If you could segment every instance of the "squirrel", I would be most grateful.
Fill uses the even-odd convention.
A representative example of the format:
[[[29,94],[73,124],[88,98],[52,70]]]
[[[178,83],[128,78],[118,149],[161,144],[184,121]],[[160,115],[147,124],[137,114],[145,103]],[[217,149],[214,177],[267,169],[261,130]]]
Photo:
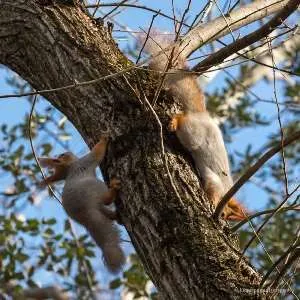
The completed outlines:
[[[173,96],[182,102],[184,109],[182,113],[173,115],[168,127],[169,131],[175,132],[180,142],[191,154],[208,198],[216,207],[224,195],[233,186],[228,157],[221,131],[218,126],[212,118],[206,108],[204,95],[197,82],[197,77],[193,74],[187,71],[186,60],[180,54],[178,47],[176,43],[171,48],[172,42],[169,35],[167,36],[154,30],[148,36],[145,44],[145,38],[146,34],[138,34],[137,37],[138,44],[143,45],[145,52],[151,55],[149,64],[149,68],[157,71],[164,72],[170,67],[164,78],[164,88],[170,91]],[[236,199],[232,198],[225,207],[223,213],[223,219],[236,221],[245,219],[244,208]]]
[[[41,184],[44,186],[61,180],[65,180],[62,196],[62,204],[67,214],[73,219],[85,227],[95,241],[98,246],[102,249],[104,261],[108,269],[113,273],[117,273],[121,268],[125,262],[125,256],[120,245],[120,239],[119,232],[113,221],[116,220],[116,213],[105,206],[112,204],[120,187],[120,181],[116,179],[111,180],[108,188],[104,182],[100,181],[96,178],[95,170],[98,165],[103,159],[106,151],[108,140],[108,136],[103,136],[97,144],[92,149],[89,153],[81,158],[77,158],[72,152],[67,152],[60,155],[56,158],[39,158],[41,165],[54,170],[53,174],[45,179]]]

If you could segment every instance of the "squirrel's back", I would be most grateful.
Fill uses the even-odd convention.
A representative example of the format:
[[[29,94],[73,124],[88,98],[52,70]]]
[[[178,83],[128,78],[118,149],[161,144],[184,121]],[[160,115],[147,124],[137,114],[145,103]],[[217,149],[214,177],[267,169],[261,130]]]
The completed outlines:
[[[198,172],[204,181],[208,176],[211,171],[220,178],[224,190],[222,194],[226,192],[232,185],[232,181],[228,158],[222,135],[221,131],[217,125],[212,119],[207,112],[201,112],[197,113],[190,113],[185,116],[185,121],[176,132],[180,141],[192,155]]]
[[[101,210],[101,206],[104,205],[101,200],[102,195],[106,193],[108,189],[105,183],[97,179],[92,169],[83,167],[75,163],[73,170],[66,179],[62,197],[62,204],[67,213],[76,221],[85,226],[96,243],[101,248],[105,264],[112,273],[116,273],[121,269],[125,262],[125,256],[120,244],[120,236],[119,231],[114,222],[105,215]]]

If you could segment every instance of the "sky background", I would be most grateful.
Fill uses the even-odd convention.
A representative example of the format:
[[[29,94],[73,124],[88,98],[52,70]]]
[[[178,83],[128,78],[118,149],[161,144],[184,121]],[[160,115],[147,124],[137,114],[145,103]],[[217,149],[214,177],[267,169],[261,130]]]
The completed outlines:
[[[279,127],[276,118],[277,114],[276,105],[272,104],[259,102],[253,109],[259,111],[268,119],[274,119],[272,126],[244,129],[232,136],[232,143],[227,145],[229,153],[235,155],[236,151],[243,152],[250,143],[253,147],[253,150],[259,149],[267,143],[269,134],[278,132]],[[5,123],[11,126],[20,122],[31,109],[29,102],[22,98],[10,98],[8,99],[0,99],[0,125]],[[47,193],[41,193],[42,201],[36,206],[29,205],[24,211],[20,212],[26,217],[56,217],[58,220],[57,230],[62,230],[63,221],[65,217],[65,213],[60,205],[55,199],[47,197]],[[254,211],[264,208],[267,200],[267,194],[253,184],[247,183],[239,192],[238,197],[250,211]],[[126,24],[130,29],[139,31],[141,26],[145,29],[149,26],[152,16],[149,12],[129,8],[116,16],[116,20],[122,24]],[[68,127],[73,139],[69,140],[69,146],[72,151],[78,155],[83,155],[88,149],[80,136],[70,123]],[[0,95],[14,93],[16,92],[7,84],[6,79],[13,74],[4,67],[0,69]],[[101,261],[98,265],[96,261],[101,259],[100,251],[97,251],[97,258],[93,260],[95,268],[99,270],[99,278],[101,283],[108,282],[115,277],[106,273]],[[209,93],[224,86],[224,79],[226,76],[222,71],[205,87],[205,91]],[[252,90],[262,98],[273,100],[273,91],[263,81]],[[126,34],[121,32],[114,34],[121,49],[125,51],[134,44],[133,39]],[[168,15],[172,15],[171,5],[171,1],[157,1],[151,1],[151,7],[160,9]],[[154,26],[162,30],[172,31],[172,21],[165,20],[164,18],[157,17]],[[198,12],[205,1],[194,1],[190,11],[193,16]],[[178,16],[182,14],[186,5],[187,1],[174,1],[177,9],[176,11]],[[36,111],[43,111],[48,104],[45,99],[40,97],[36,106]],[[0,183],[0,191],[5,190],[10,184],[10,178],[2,177]],[[39,281],[51,283],[52,279],[46,271],[40,274]],[[127,253],[134,251],[132,247],[127,243],[122,243]],[[63,151],[59,145],[56,145],[55,150],[51,154],[56,155]],[[234,75],[237,74],[237,68],[226,69]],[[283,114],[282,119],[284,123],[288,121],[288,116]],[[283,101],[283,95],[278,91],[278,100]],[[76,224],[76,231],[82,232],[82,227]],[[150,6],[149,1],[139,1],[140,4],[144,4]],[[129,239],[125,231],[122,230],[124,239]],[[0,149],[3,142],[1,132],[0,134]],[[283,192],[284,185],[275,188],[281,189],[278,192]],[[224,1],[218,1],[220,7],[223,7]],[[111,10],[110,9],[102,9],[103,12]],[[33,142],[37,143],[39,137]],[[30,147],[29,142],[25,147]],[[109,1],[102,1],[103,4]],[[115,30],[119,27],[115,25]],[[215,13],[219,13],[216,9]]]

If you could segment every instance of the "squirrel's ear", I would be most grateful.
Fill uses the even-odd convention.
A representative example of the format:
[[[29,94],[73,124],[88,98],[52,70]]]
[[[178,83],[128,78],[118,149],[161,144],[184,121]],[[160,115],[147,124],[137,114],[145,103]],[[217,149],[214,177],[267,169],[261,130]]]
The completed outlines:
[[[40,157],[42,158],[38,158],[39,162],[40,162],[41,166],[50,168],[54,168],[60,165],[61,163],[60,159],[52,158],[46,158]]]

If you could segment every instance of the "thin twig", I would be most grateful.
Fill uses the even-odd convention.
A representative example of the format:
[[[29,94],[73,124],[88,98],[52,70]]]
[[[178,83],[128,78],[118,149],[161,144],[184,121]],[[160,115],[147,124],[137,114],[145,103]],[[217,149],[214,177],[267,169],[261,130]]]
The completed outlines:
[[[99,5],[101,0],[97,0],[96,6],[93,12],[92,17],[95,17],[97,10],[99,9]]]
[[[125,3],[121,5],[117,3],[102,3],[98,5],[88,5],[87,8],[104,7],[114,6],[125,7],[137,8],[138,9],[146,10],[152,13],[156,13],[161,16],[173,21],[174,19],[170,16],[160,11],[143,5],[139,5],[133,4]],[[188,24],[184,24],[185,26],[189,26]],[[179,22],[177,19],[176,22]]]
[[[137,65],[139,61],[145,46],[149,38],[152,27],[155,19],[158,15],[158,13],[154,14],[156,15],[153,15],[151,20],[150,25],[148,29],[146,37],[140,51],[136,61],[136,63]]]
[[[282,147],[285,147],[292,143],[300,138],[300,131],[297,131],[297,132],[283,140],[283,142],[278,143],[278,144],[266,152],[262,157],[257,160],[257,162],[250,167],[248,169],[239,179],[225,195],[219,203],[213,216],[216,220],[218,220],[224,208],[229,201],[240,188],[259,170],[265,163],[282,149]]]
[[[114,12],[115,11],[126,2],[129,0],[124,0],[118,3],[117,4],[112,10],[103,16],[103,20],[104,19]],[[98,7],[100,6],[102,5],[98,5]]]
[[[271,267],[261,280],[260,285],[262,287],[269,277],[274,270],[274,269],[278,267],[279,264],[293,252],[296,247],[300,246],[300,243],[298,242],[300,235],[300,227],[298,227],[297,234],[296,238],[293,244],[291,244],[287,250],[283,253]],[[287,261],[286,262],[287,264]]]
[[[233,5],[228,12],[229,13],[234,10],[236,6],[240,3],[240,0],[237,0]]]
[[[173,22],[175,34],[176,34],[176,26],[177,28],[176,16],[174,2],[174,0],[171,0],[172,11],[173,17]]]
[[[189,32],[192,28],[193,30],[194,25],[196,24],[196,26],[200,23],[202,23],[203,19],[206,17],[213,5],[213,0],[209,0],[205,5],[201,11],[200,9],[200,11],[196,16],[192,22],[188,31]],[[196,23],[197,21],[201,14],[202,14],[202,15],[198,23],[197,24]]]
[[[183,26],[185,17],[189,11],[190,10],[191,0],[189,0],[188,4],[183,14],[180,22],[179,25],[178,29],[175,31],[177,31],[176,33],[176,37],[174,42],[177,42],[179,35],[181,31],[182,27]]]
[[[290,0],[286,6],[274,17],[268,22],[260,28],[238,40],[226,46],[210,56],[206,59],[202,61],[193,68],[194,71],[199,71],[204,72],[213,66],[217,65],[233,54],[237,53],[241,50],[247,47],[270,34],[273,31],[289,16],[296,10],[299,5],[300,1],[298,0]]]
[[[300,255],[300,245],[296,248],[295,249],[293,254],[288,261],[282,268],[279,273],[270,286],[271,289],[275,289],[278,285],[280,282],[280,281],[285,274],[288,270],[294,263],[299,257]]]
[[[111,74],[97,78],[92,80],[80,82],[77,82],[73,84],[68,85],[55,88],[40,90],[32,92],[24,93],[20,94],[16,94],[0,95],[0,99],[3,98],[10,98],[36,95],[38,94],[42,94],[42,95],[51,93],[59,91],[66,90],[82,86],[85,86],[93,84],[115,77],[122,75],[136,68],[136,66],[132,66],[131,66],[113,74]],[[140,62],[137,66],[141,66],[147,61]]]
[[[31,108],[28,121],[28,129],[30,146],[31,146],[32,153],[40,171],[44,180],[46,180],[46,177],[41,165],[39,161],[33,144],[32,135],[32,120],[35,106],[38,98],[38,94],[34,94],[36,95],[34,96]],[[49,189],[51,193],[58,202],[62,205],[62,203],[59,197],[54,190],[51,185],[47,183]]]
[[[170,181],[172,187],[182,207],[184,207],[184,204],[179,193],[173,180],[172,176],[170,172],[168,163],[165,152],[163,137],[163,128],[159,118],[156,113],[149,101],[144,93],[143,92],[144,99],[149,108],[154,116],[159,126],[160,138],[162,155],[163,161],[167,171],[168,177]]]
[[[219,6],[217,1],[215,0],[213,0],[218,9],[222,16],[224,20],[231,35],[234,42],[235,42],[235,38],[232,30],[230,25],[227,20],[227,19],[222,10]]]
[[[128,8],[127,7],[123,7],[119,9],[120,10],[110,16],[110,18],[114,19],[117,15],[119,15],[124,11]],[[138,2],[140,0],[136,0],[131,3],[134,4]]]
[[[255,55],[251,58],[239,52],[235,53],[240,57],[245,59],[247,60],[243,62],[250,61],[259,65],[264,66],[273,70],[274,69],[287,74],[295,76],[300,76],[300,72],[295,72],[288,70],[283,69],[278,67],[276,67],[255,59],[258,55]],[[217,40],[219,43],[226,47],[227,45],[227,44],[221,41],[222,40]],[[299,27],[297,26],[295,26],[295,29]],[[263,51],[260,53],[264,53],[266,51]],[[208,70],[204,72],[208,72],[211,70]],[[202,74],[201,72],[198,74]],[[191,69],[194,70],[194,68]],[[226,60],[225,62],[227,62]]]
[[[268,209],[270,210],[266,210],[258,212],[249,216],[247,216],[247,219],[241,221],[230,229],[230,232],[234,233],[244,225],[246,224],[251,220],[260,216],[272,213],[276,211],[276,209]],[[300,205],[292,205],[294,206],[283,207],[278,210],[277,213],[279,212],[294,211],[300,211]]]
[[[288,180],[286,168],[285,156],[283,144],[284,136],[283,130],[280,113],[280,108],[279,108],[276,85],[276,78],[275,69],[273,69],[273,87],[275,100],[276,104],[277,112],[277,117],[280,130],[281,153],[282,163],[283,174],[284,174],[285,191],[286,197],[289,193],[288,188]],[[269,41],[268,45],[269,50],[272,61],[273,66],[275,66],[275,62],[273,53],[272,48],[270,43]],[[300,0],[297,1],[300,2]]]
[[[35,94],[31,108],[28,121],[28,127],[29,139],[32,152],[32,153],[44,180],[46,179],[46,177],[44,173],[40,163],[37,157],[32,138],[32,132],[31,128],[33,115],[35,106],[38,98],[38,94]],[[89,290],[91,294],[92,299],[95,299],[91,277],[89,273],[88,267],[85,260],[83,260],[82,262],[86,274],[88,285]],[[71,219],[67,216],[67,220],[70,226],[70,232],[74,239],[77,247],[77,248],[81,247],[79,242],[74,228]],[[62,205],[62,202],[55,192],[51,185],[48,182],[47,185],[52,194],[57,201]]]
[[[257,230],[256,232],[259,233],[263,228],[273,217],[283,206],[294,193],[299,189],[300,185],[300,183],[290,194],[285,197],[283,201],[279,204],[275,210],[267,216],[267,217]],[[241,256],[243,256],[248,248],[249,248],[252,243],[255,239],[257,237],[253,236],[246,245],[243,250]]]
[[[255,50],[264,46],[269,42],[267,41],[257,45],[253,46],[247,50],[246,50],[241,54],[236,52],[236,56],[243,57],[244,59],[246,54],[250,53],[250,54]],[[298,28],[298,24],[296,26],[283,32],[279,33],[275,36],[270,37],[271,42],[272,41],[279,38],[280,37],[289,33],[292,32],[291,36],[295,35]],[[216,51],[211,51],[210,53],[201,55],[202,56],[194,56],[191,58],[187,59],[187,61],[192,61],[208,57],[214,53],[216,53]],[[287,38],[287,39],[273,47],[273,49],[279,48],[280,47],[289,40],[293,38],[291,37]],[[260,52],[259,52],[254,58],[264,53],[269,50],[264,50]],[[225,47],[229,46],[223,42],[219,40],[216,40]],[[228,61],[229,60],[225,61],[228,62]],[[138,33],[140,32],[135,32]],[[246,49],[248,48],[247,46]]]

